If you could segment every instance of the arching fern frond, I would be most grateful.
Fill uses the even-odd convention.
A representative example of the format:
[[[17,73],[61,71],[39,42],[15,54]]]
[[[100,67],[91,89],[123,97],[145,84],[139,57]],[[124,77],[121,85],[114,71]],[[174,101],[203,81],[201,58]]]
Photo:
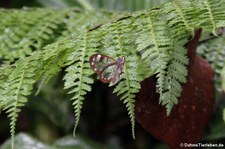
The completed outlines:
[[[130,118],[132,130],[132,135],[134,139],[135,137],[135,115],[134,111],[135,95],[139,90],[140,88],[140,80],[141,82],[142,78],[140,78],[140,75],[138,71],[139,66],[137,62],[133,61],[135,60],[133,59],[138,60],[138,57],[132,56],[127,56],[126,58],[126,62],[124,67],[123,74],[120,81],[114,90],[113,93],[115,93],[120,96],[120,98],[126,106],[127,110],[128,110],[128,114]]]
[[[136,43],[138,46],[137,50],[141,52],[142,52],[142,58],[146,59],[146,61],[150,62],[151,69],[154,70],[157,75],[158,80],[157,81],[157,88],[158,92],[160,95],[159,102],[162,103],[166,103],[164,102],[167,98],[164,93],[168,90],[167,88],[166,73],[167,65],[170,59],[169,54],[172,49],[172,43],[168,35],[168,31],[165,29],[166,25],[166,22],[159,19],[161,14],[160,11],[155,10],[151,14],[147,14],[143,15],[144,19],[142,21],[146,24],[144,29],[139,28],[142,26],[138,26],[138,30],[142,30],[143,33],[139,34],[138,41],[137,39]],[[144,41],[146,42],[141,42]]]
[[[168,11],[167,14],[170,16],[176,16],[178,22],[175,22],[172,17],[162,19],[162,14],[159,10],[154,11],[150,14],[145,14],[143,22],[146,23],[144,30],[139,26],[137,31],[143,30],[137,39],[136,44],[138,45],[137,50],[142,53],[142,58],[149,62],[151,69],[155,72],[158,79],[157,82],[157,90],[160,95],[159,103],[166,106],[167,111],[167,115],[169,115],[172,109],[173,105],[178,103],[177,99],[180,95],[182,90],[181,83],[185,83],[187,74],[186,66],[188,62],[186,54],[187,54],[186,49],[183,48],[184,43],[185,45],[186,40],[182,42],[182,40],[186,39],[190,34],[192,30],[189,26],[187,29],[187,23],[183,16],[179,16],[181,10],[179,10],[179,13],[176,13],[176,8],[178,7],[173,7],[173,12],[170,7],[163,9]],[[177,28],[174,27],[174,24],[178,24],[176,23],[183,24],[181,27],[185,34],[183,35],[178,35]],[[170,27],[171,25],[171,30],[167,30],[166,28]],[[179,42],[182,43],[178,46]],[[141,21],[139,17],[138,21]],[[168,4],[172,7],[173,5]]]
[[[10,119],[10,130],[12,138],[12,142],[15,142],[14,141],[15,127],[17,118],[20,111],[20,109],[27,101],[27,96],[30,95],[33,88],[33,84],[35,83],[36,71],[36,66],[38,62],[37,60],[41,57],[37,54],[35,58],[34,59],[28,58],[28,59],[17,62],[8,77],[7,81],[0,84],[1,88],[0,92],[1,102],[3,110],[6,110],[6,114],[7,112]],[[13,143],[12,144],[12,149],[13,147]],[[4,68],[7,69],[7,68],[8,67]]]
[[[69,28],[67,34],[76,31],[71,40],[71,46],[69,49],[67,61],[67,65],[71,65],[66,69],[67,74],[64,77],[65,82],[64,87],[64,89],[69,89],[69,94],[73,94],[73,97],[72,97],[75,114],[76,119],[73,134],[75,137],[75,132],[77,128],[79,121],[84,98],[84,96],[87,92],[91,91],[91,85],[94,82],[91,76],[93,72],[90,68],[89,64],[89,60],[90,56],[96,52],[98,50],[96,48],[100,46],[100,40],[96,34],[89,34],[88,28],[86,27],[91,25],[91,23],[101,19],[101,20],[105,20],[108,17],[112,15],[112,13],[107,13],[103,16],[103,12],[96,12],[94,16],[93,13],[89,12],[90,13],[85,13],[84,15],[80,15],[78,19],[70,18]],[[77,27],[76,25],[75,27],[73,22],[77,22]]]
[[[81,110],[83,104],[84,96],[87,92],[91,91],[91,86],[90,86],[94,81],[90,78],[93,73],[89,65],[89,59],[92,54],[92,50],[87,50],[88,46],[87,42],[88,38],[87,32],[84,32],[82,37],[81,35],[80,38],[76,38],[76,43],[74,43],[73,49],[75,49],[68,58],[68,62],[72,64],[66,69],[67,73],[64,78],[65,82],[65,89],[70,89],[69,94],[74,94],[72,98],[75,112],[76,119],[73,133],[75,137],[75,132],[80,118]]]
[[[161,98],[163,99],[162,104],[166,106],[167,114],[168,115],[171,113],[173,106],[177,104],[178,102],[178,97],[182,96],[181,95],[182,88],[181,83],[186,83],[187,70],[186,67],[188,63],[188,59],[186,55],[187,55],[187,51],[183,46],[183,44],[179,45],[176,41],[176,43],[174,43],[174,48],[171,52],[170,58],[171,57],[167,67],[167,72],[165,76],[166,80],[166,89],[164,93],[163,94],[164,97]]]

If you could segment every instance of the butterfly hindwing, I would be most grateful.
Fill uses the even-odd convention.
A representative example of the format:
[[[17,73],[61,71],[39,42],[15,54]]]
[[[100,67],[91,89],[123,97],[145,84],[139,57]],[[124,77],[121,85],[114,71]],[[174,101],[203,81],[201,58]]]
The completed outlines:
[[[113,79],[117,72],[117,67],[116,62],[112,62],[114,63],[111,63],[105,66],[100,75],[100,80],[105,83],[108,83],[109,82]]]
[[[117,61],[110,57],[103,55],[99,54],[95,54],[90,57],[90,65],[93,70],[99,75],[100,80],[104,83],[108,83],[110,82],[109,86],[113,86],[114,85],[119,81],[120,77],[120,75],[122,72],[123,67],[125,62],[125,58],[123,57],[118,59]]]

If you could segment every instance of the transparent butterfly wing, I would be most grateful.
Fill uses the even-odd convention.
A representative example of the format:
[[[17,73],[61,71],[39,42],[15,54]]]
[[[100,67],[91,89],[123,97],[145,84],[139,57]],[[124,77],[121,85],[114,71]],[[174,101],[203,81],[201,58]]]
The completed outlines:
[[[105,66],[104,70],[103,68],[101,75],[100,73],[100,80],[105,83],[106,83],[110,82],[109,86],[112,86],[116,84],[120,79],[120,75],[122,72],[125,61],[125,58],[123,57],[121,58],[120,58],[115,62],[109,64]]]
[[[101,54],[95,54],[91,56],[89,60],[91,68],[95,71],[94,72],[100,75],[105,67],[109,64],[115,63],[117,61],[112,58]]]
[[[112,63],[111,63],[105,66],[105,67],[100,74],[100,80],[105,83],[107,83],[113,80],[118,73],[118,68],[116,64],[116,62]]]
[[[122,72],[125,61],[125,57],[120,58],[119,57],[117,61],[110,57],[103,55],[99,54],[95,54],[90,57],[90,64],[91,68],[95,71],[95,73],[99,74],[99,76],[100,80],[104,83],[106,83],[110,82],[109,86],[113,86],[114,85],[119,81],[120,77],[120,75]]]
[[[120,73],[118,72],[119,70],[118,68],[114,76],[111,81],[110,80],[109,86],[112,86],[116,84],[120,79]]]

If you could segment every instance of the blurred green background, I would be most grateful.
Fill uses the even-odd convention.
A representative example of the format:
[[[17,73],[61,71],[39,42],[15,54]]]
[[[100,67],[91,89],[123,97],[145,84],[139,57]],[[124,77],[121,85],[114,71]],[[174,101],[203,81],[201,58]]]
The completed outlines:
[[[112,89],[108,88],[106,84],[98,82],[94,84],[93,91],[87,95],[84,104],[80,121],[77,132],[77,136],[74,140],[72,136],[73,128],[75,119],[71,102],[67,100],[69,97],[63,89],[62,74],[58,74],[49,84],[45,85],[40,93],[36,96],[31,96],[29,102],[22,110],[19,116],[16,130],[18,134],[15,139],[15,146],[19,149],[28,149],[31,145],[35,149],[48,149],[52,148],[59,149],[99,149],[103,148],[108,149],[147,149],[151,148],[156,149],[167,149],[168,147],[154,138],[149,134],[136,122],[136,140],[133,140],[131,133],[130,121],[125,107],[120,100],[116,96],[112,94]],[[167,0],[1,0],[0,3],[1,8],[43,7],[65,8],[68,7],[78,7],[84,9],[98,9],[100,8],[108,10],[127,11],[135,11],[143,9],[147,9],[161,4]],[[225,132],[224,122],[222,120],[222,109],[225,105],[225,102],[221,102],[216,108],[213,118],[204,135],[202,142],[219,143],[224,142]],[[10,136],[9,121],[6,114],[3,111],[0,116],[0,144],[3,144],[0,149],[6,149],[10,148]]]
[[[121,10],[132,11],[149,8],[156,6],[166,1],[171,1],[169,0],[1,0],[0,3],[0,4],[2,7],[13,8],[20,8],[25,6],[32,7],[51,7],[58,8],[77,7],[82,7],[86,8],[89,6],[88,5],[93,8],[101,8],[113,10]]]

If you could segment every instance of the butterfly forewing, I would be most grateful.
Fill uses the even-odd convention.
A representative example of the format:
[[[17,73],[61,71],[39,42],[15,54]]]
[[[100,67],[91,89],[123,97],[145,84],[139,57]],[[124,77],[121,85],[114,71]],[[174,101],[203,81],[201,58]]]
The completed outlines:
[[[90,65],[93,70],[98,74],[100,79],[103,83],[107,83],[110,82],[109,86],[113,86],[114,85],[119,81],[120,77],[120,75],[122,72],[123,67],[125,62],[125,58],[124,57],[118,58],[118,60],[117,61],[110,57],[103,55],[99,54],[95,54],[90,57]]]
[[[89,61],[90,63],[91,68],[98,74],[100,74],[105,67],[109,64],[117,62],[115,60],[107,56],[99,54],[95,54],[91,56]]]

